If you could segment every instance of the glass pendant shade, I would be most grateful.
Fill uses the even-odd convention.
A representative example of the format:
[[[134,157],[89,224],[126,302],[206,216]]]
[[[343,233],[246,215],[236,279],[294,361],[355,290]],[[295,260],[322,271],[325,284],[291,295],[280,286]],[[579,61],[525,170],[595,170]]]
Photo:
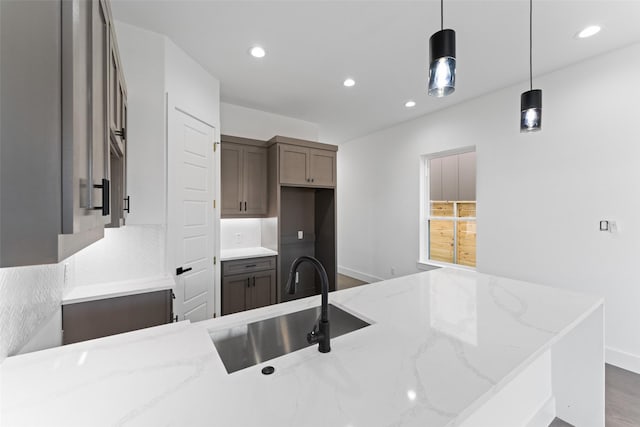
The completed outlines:
[[[441,97],[449,95],[455,91],[456,58],[455,57],[455,31],[450,29],[443,29],[432,35],[429,42],[430,46],[430,62],[428,92],[429,96]]]
[[[521,98],[521,109],[520,132],[532,132],[541,130],[542,118],[542,92],[539,88],[522,93]]]

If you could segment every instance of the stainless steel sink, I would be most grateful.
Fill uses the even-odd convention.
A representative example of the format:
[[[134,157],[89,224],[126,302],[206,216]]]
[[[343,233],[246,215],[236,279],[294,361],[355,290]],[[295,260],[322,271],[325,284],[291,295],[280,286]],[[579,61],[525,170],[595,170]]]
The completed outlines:
[[[307,334],[317,322],[320,316],[320,307],[316,307],[255,322],[249,324],[210,333],[213,342],[228,372],[232,373],[237,371],[303,348],[310,346],[307,342]],[[369,323],[329,303],[330,334],[332,338],[369,326]]]

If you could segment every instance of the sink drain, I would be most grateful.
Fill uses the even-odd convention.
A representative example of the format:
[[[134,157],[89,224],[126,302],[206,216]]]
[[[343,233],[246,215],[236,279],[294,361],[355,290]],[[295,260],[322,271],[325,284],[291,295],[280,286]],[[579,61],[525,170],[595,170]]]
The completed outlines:
[[[266,366],[261,370],[262,374],[266,375],[270,375],[270,374],[274,373],[275,369],[273,366]]]

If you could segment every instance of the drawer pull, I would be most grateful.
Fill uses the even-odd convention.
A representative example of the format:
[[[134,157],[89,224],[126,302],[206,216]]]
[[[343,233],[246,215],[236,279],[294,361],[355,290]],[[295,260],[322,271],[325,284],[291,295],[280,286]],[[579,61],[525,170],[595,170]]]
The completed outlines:
[[[252,268],[257,266],[257,264],[253,264],[249,265],[246,265],[245,268]]]

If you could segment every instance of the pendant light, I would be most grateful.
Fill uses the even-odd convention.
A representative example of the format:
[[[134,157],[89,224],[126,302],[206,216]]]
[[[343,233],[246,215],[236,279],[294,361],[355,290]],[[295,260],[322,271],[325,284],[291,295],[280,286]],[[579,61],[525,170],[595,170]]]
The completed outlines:
[[[521,106],[520,129],[521,132],[532,132],[541,130],[542,108],[542,91],[539,89],[533,89],[532,80],[532,0],[530,0],[530,8],[529,12],[530,16],[530,31],[529,35],[530,41],[529,47],[530,51],[529,60],[530,58],[530,90],[521,94]]]
[[[456,56],[455,52],[456,48],[455,43],[455,31],[451,29],[444,29],[443,22],[443,0],[441,0],[441,30],[435,33],[431,36],[429,41],[430,49],[430,61],[428,91],[429,96],[442,97],[449,95],[455,91]]]

